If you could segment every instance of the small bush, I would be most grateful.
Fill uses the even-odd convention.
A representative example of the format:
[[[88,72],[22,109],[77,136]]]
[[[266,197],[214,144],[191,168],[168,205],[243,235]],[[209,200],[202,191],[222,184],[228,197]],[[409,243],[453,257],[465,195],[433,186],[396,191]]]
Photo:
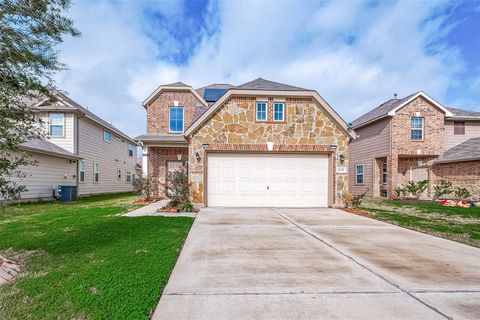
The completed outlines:
[[[351,207],[356,208],[360,206],[364,197],[366,194],[368,190],[364,193],[355,195],[351,193],[347,193],[343,194],[342,198],[344,203],[347,208]]]
[[[182,169],[169,173],[165,187],[166,187],[166,195],[170,200],[166,207],[175,208],[181,211],[188,212],[192,212],[196,210],[192,204],[189,199],[189,189],[188,176],[185,170]]]
[[[471,197],[471,193],[467,188],[463,187],[456,187],[453,191],[455,199],[460,200],[466,200],[466,199]]]
[[[405,187],[406,191],[410,194],[416,199],[419,199],[420,195],[425,191],[428,186],[429,181],[427,180],[422,180],[417,182],[410,180]]]
[[[133,189],[135,194],[147,200],[149,200],[154,194],[154,192],[158,190],[159,183],[157,179],[153,177],[137,177],[133,182]]]
[[[436,200],[440,198],[453,192],[452,185],[452,183],[448,181],[443,180],[438,184],[433,187],[434,191],[434,199]]]
[[[398,186],[394,189],[395,195],[396,193],[397,198],[403,199],[405,198],[407,193],[407,189],[404,187]]]
[[[178,207],[182,203],[189,202],[189,187],[188,178],[187,174],[185,170],[178,170],[168,174],[166,183],[165,188],[166,192],[166,196],[170,199],[170,203],[169,203],[171,207]]]

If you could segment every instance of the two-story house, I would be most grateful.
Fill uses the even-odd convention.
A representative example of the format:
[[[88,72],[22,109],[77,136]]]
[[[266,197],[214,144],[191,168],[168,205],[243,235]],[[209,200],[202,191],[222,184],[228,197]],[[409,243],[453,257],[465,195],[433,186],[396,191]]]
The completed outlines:
[[[480,186],[480,112],[445,107],[423,92],[419,92],[400,99],[390,99],[352,122],[352,126],[358,136],[350,144],[350,176],[349,181],[350,191],[356,194],[367,191],[369,196],[395,197],[394,189],[410,181],[430,180],[429,186],[423,197],[432,198],[432,187],[441,180],[447,180],[458,186],[466,186],[479,198]]]
[[[137,157],[137,142],[89,110],[59,92],[54,92],[55,102],[47,98],[38,102],[32,102],[31,106],[41,119],[45,132],[44,138],[38,139],[31,139],[20,147],[31,156],[31,160],[36,161],[36,165],[30,165],[20,169],[27,174],[25,178],[19,180],[12,178],[19,185],[26,186],[26,191],[19,195],[19,199],[45,199],[52,198],[53,192],[60,185],[78,186],[78,195],[87,195],[104,193],[127,192],[133,189],[132,183],[136,173]]]
[[[142,143],[144,160],[142,166],[145,174],[165,182],[168,173],[185,166],[188,172],[192,200],[194,204],[213,206],[323,207],[337,205],[341,200],[339,196],[348,189],[347,170],[349,159],[348,143],[355,135],[346,123],[316,91],[270,81],[259,78],[241,85],[217,84],[195,89],[190,86],[180,82],[159,86],[143,103],[147,116],[147,134],[137,137]],[[165,196],[162,185],[157,196]]]

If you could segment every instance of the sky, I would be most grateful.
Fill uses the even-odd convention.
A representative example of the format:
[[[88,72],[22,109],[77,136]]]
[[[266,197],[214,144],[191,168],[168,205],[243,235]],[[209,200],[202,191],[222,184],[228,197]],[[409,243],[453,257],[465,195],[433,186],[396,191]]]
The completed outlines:
[[[80,38],[68,38],[58,47],[60,58],[70,69],[57,75],[57,86],[68,93],[70,97],[133,137],[146,133],[146,114],[141,102],[160,85],[180,81],[196,88],[213,83],[229,83],[238,85],[260,77],[271,80],[315,90],[348,122],[389,99],[396,93],[401,97],[422,90],[444,105],[480,111],[480,1],[232,1],[159,1],[147,0],[111,1],[75,0],[68,13],[82,34]]]

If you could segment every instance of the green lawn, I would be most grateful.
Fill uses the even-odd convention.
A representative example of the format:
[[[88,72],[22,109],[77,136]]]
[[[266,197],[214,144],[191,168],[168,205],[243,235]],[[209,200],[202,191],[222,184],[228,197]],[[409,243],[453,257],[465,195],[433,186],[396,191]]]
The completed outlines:
[[[455,207],[446,207],[435,203],[422,201],[402,201],[367,199],[362,204],[362,208],[370,213],[370,217],[396,224],[405,227],[475,246],[480,247],[480,207],[465,208]]]
[[[7,206],[0,214],[0,254],[21,261],[24,265],[24,274],[11,284],[0,287],[0,319],[146,319],[155,307],[167,281],[193,221],[190,217],[142,217],[130,218],[119,215],[135,207],[132,203],[135,198],[130,193],[87,197],[70,204],[51,202]]]

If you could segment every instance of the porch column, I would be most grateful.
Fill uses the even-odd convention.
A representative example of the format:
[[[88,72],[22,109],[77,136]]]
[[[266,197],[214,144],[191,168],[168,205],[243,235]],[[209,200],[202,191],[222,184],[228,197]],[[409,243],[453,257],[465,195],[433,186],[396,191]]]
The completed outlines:
[[[142,151],[142,173],[143,177],[147,177],[148,175],[148,146],[144,146],[144,148]]]

